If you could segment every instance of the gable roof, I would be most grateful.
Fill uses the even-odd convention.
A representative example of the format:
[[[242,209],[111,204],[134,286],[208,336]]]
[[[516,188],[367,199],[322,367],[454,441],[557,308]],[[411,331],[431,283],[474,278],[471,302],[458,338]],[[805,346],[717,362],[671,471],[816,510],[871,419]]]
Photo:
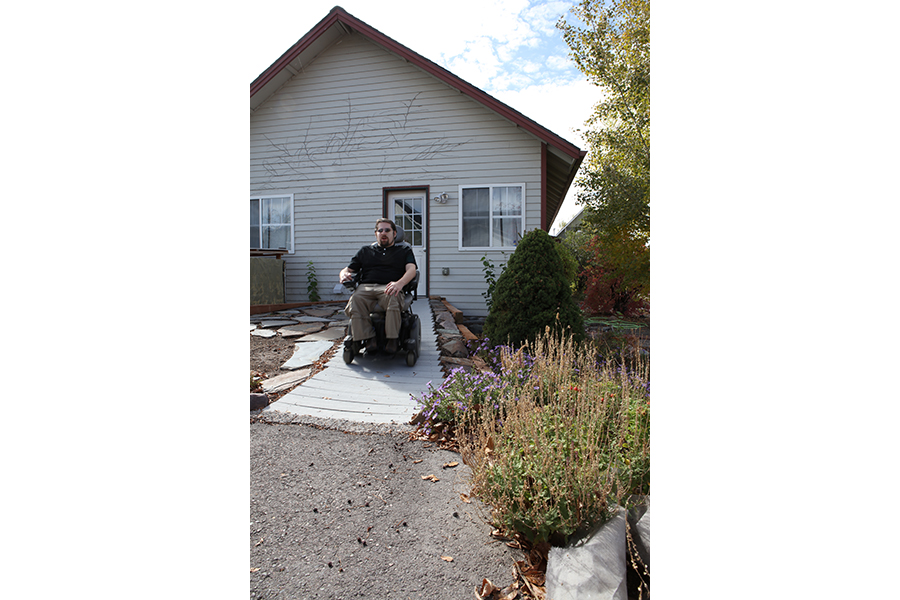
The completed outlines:
[[[546,204],[543,208],[542,225],[547,230],[554,219],[586,153],[574,145],[476,87],[349,14],[338,5],[324,18],[251,83],[250,90],[250,105],[251,113],[305,66],[341,38],[354,32],[360,34],[480,103],[538,139],[547,146],[545,176]]]

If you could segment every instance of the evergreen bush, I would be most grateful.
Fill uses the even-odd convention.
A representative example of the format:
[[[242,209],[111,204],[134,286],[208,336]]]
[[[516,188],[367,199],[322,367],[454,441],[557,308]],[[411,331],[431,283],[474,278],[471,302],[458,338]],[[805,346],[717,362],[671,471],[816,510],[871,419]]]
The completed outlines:
[[[547,327],[564,334],[567,327],[576,341],[584,340],[584,327],[581,313],[572,296],[570,284],[565,275],[565,266],[556,248],[556,244],[544,230],[536,229],[524,235],[508,262],[506,268],[497,280],[492,296],[492,304],[483,330],[484,336],[490,339],[493,344],[510,344],[516,347],[541,335]]]

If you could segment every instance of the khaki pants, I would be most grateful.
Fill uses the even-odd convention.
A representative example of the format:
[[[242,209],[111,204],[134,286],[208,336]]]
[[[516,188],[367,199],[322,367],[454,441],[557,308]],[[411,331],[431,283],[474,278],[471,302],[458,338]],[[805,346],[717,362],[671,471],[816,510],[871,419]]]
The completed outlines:
[[[366,340],[375,336],[375,330],[369,315],[373,312],[385,312],[385,338],[390,339],[397,339],[400,333],[401,321],[401,311],[409,307],[413,297],[402,294],[394,296],[385,295],[386,284],[360,284],[352,295],[345,308],[345,313],[350,319],[350,323],[352,339],[356,341]]]

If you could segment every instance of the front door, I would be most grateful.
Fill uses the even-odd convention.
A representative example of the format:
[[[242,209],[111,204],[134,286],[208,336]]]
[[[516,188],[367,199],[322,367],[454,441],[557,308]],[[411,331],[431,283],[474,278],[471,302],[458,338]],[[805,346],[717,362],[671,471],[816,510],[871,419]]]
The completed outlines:
[[[415,190],[411,191],[392,191],[388,193],[389,218],[405,231],[405,241],[412,246],[419,272],[419,281],[417,290],[419,295],[427,295],[427,280],[426,217],[427,197],[424,190]]]

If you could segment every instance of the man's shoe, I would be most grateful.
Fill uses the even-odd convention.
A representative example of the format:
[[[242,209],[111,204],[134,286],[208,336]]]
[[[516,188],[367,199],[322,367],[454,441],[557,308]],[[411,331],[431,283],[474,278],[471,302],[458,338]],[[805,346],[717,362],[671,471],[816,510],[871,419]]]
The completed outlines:
[[[389,354],[395,354],[398,349],[398,341],[395,337],[394,339],[388,339],[385,350]]]
[[[377,352],[377,342],[375,337],[367,339],[365,343],[366,353],[371,354]]]

